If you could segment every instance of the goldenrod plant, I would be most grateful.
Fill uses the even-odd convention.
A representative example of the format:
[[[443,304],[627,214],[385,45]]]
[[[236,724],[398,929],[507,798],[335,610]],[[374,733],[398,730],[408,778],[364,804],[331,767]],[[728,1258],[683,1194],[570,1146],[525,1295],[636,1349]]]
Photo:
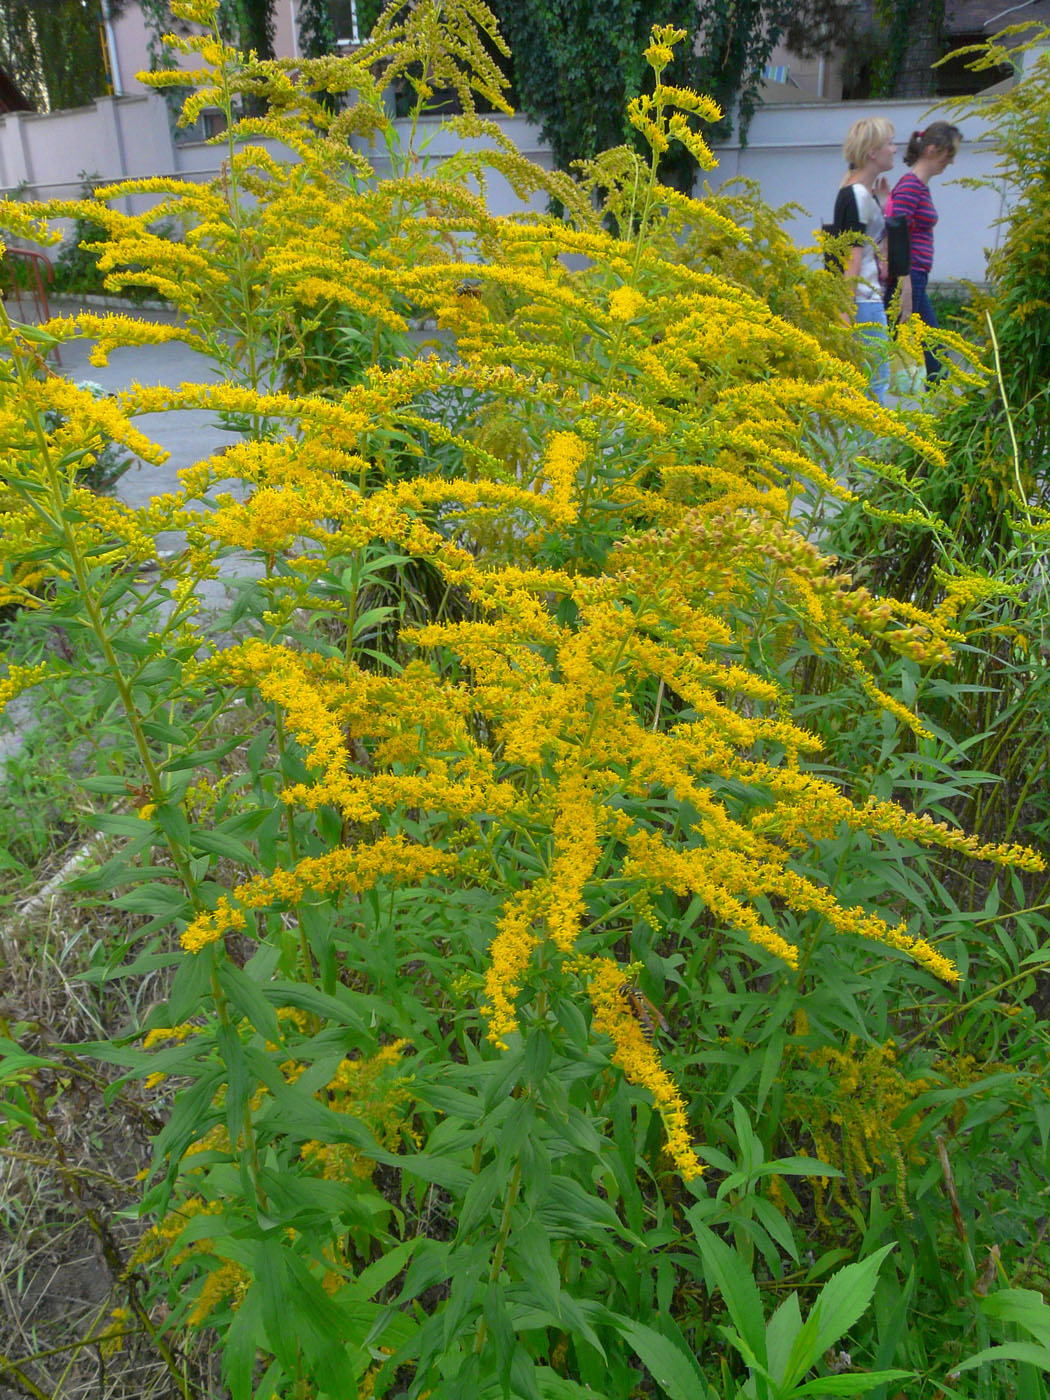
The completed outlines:
[[[794,1072],[787,1032],[872,1065],[895,1031],[853,988],[864,978],[903,997],[954,995],[961,973],[937,935],[885,888],[844,900],[827,849],[839,841],[1032,872],[1042,858],[1019,843],[982,843],[948,821],[825,774],[798,662],[815,652],[856,687],[857,707],[922,738],[923,715],[877,679],[884,654],[924,669],[946,666],[960,637],[950,615],[871,595],[798,531],[794,509],[806,492],[852,493],[820,460],[834,434],[898,443],[940,462],[935,438],[866,397],[866,376],[800,313],[778,316],[720,249],[752,238],[724,199],[689,199],[657,181],[658,156],[675,141],[712,166],[700,127],[720,116],[711,100],[661,81],[681,32],[657,27],[645,55],[653,80],[627,113],[651,154],[611,153],[588,188],[532,169],[469,105],[472,90],[499,98],[490,14],[478,0],[389,11],[354,57],[288,64],[247,61],[220,41],[211,0],[181,0],[198,96],[230,117],[227,162],[211,186],[137,180],[95,194],[112,285],[150,285],[183,313],[177,326],[88,314],[29,330],[3,322],[6,511],[0,549],[7,596],[78,645],[6,672],[3,700],[77,670],[106,737],[84,787],[112,804],[94,818],[108,845],[77,887],[141,919],[120,978],[166,970],[166,1003],[92,1052],[145,1084],[165,1109],[141,1210],[152,1223],[126,1278],[151,1281],[173,1379],[190,1395],[178,1339],[214,1328],[232,1396],[531,1396],[861,1393],[901,1375],[882,1359],[838,1375],[823,1354],[864,1311],[885,1253],[859,1239],[855,1276],[823,1248],[807,1274],[784,1182],[864,1172],[865,1161],[806,1158],[777,1126],[760,1142],[740,1095],[758,1112]],[[135,419],[194,407],[239,425],[238,444],[183,471],[178,489],[138,511],[84,491],[80,477],[103,440],[157,460]],[[40,350],[79,337],[112,348],[180,339],[211,356],[217,379],[98,399],[46,369]],[[463,133],[488,136],[492,147],[431,163],[421,135],[432,86],[460,91]],[[566,215],[491,216],[481,195],[488,169],[559,200]],[[326,344],[307,368],[313,325],[348,317],[377,350],[336,379]],[[244,557],[256,565],[224,620],[204,611],[201,585]],[[404,148],[381,100],[391,75],[405,75],[417,97]],[[0,223],[26,236],[81,205],[7,205]],[[760,1015],[771,1027],[752,1073],[724,1075],[730,1041],[755,1035]],[[719,1289],[734,1319],[742,1361],[716,1361]],[[350,136],[382,137],[390,168],[378,176]],[[766,1333],[752,1271],[782,1299]],[[158,207],[131,217],[109,203],[152,191]],[[266,97],[270,115],[237,120],[240,96]],[[838,293],[831,279],[810,284],[831,320]],[[158,213],[182,230],[179,240],[150,240]],[[803,1325],[798,1289],[825,1286]],[[174,557],[156,544],[170,530],[186,539]],[[283,163],[258,142],[265,136],[297,156]],[[334,114],[321,92],[353,96]]]

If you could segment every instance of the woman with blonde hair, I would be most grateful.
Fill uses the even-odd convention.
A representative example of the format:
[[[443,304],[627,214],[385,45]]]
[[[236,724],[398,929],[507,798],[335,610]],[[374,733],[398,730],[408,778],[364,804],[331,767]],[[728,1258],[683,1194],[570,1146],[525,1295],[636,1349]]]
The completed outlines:
[[[893,166],[896,156],[893,125],[882,117],[858,119],[848,130],[843,149],[848,168],[836,198],[833,225],[836,234],[851,232],[859,235],[843,271],[853,283],[857,323],[870,342],[875,360],[870,386],[872,395],[880,404],[884,403],[889,383],[889,352],[887,322],[879,273],[877,250],[884,243],[885,219],[881,202],[890,191],[885,175]]]

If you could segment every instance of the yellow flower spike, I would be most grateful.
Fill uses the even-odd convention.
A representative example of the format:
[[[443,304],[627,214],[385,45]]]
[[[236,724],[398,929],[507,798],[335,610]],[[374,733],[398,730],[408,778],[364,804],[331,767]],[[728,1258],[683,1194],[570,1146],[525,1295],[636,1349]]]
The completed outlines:
[[[630,101],[627,110],[628,122],[640,132],[657,155],[661,154],[669,148],[669,142],[664,127],[659,120],[654,120],[653,112],[657,111],[650,97],[643,95]]]
[[[585,910],[583,894],[585,885],[593,876],[602,851],[594,798],[582,773],[571,770],[562,776],[558,788],[558,813],[553,825],[555,853],[551,866],[546,916],[549,935],[561,951],[568,952],[573,947]]]
[[[629,1082],[644,1088],[651,1094],[664,1126],[667,1151],[684,1180],[691,1180],[702,1174],[703,1166],[695,1154],[683,1099],[676,1085],[664,1069],[622,993],[624,970],[613,960],[601,956],[592,961],[588,981],[588,989],[593,1011],[593,1028],[596,1033],[607,1035],[614,1044],[612,1059],[623,1071]]]
[[[220,896],[214,910],[198,915],[183,932],[180,943],[185,951],[195,953],[223,938],[227,932],[247,929],[246,909],[266,909],[281,903],[293,906],[306,895],[338,896],[346,892],[358,894],[374,887],[380,879],[389,878],[402,885],[453,872],[457,861],[455,854],[408,843],[403,836],[382,837],[369,844],[335,849],[322,856],[305,858],[290,870],[279,869],[236,886],[231,896]]]
[[[519,1029],[514,1003],[522,989],[525,973],[540,937],[535,925],[542,908],[542,889],[534,886],[515,893],[505,905],[496,936],[490,948],[490,963],[485,980],[485,1001],[480,1008],[488,1023],[487,1039],[498,1048],[507,1050],[507,1037]]]
[[[213,29],[217,21],[218,7],[218,0],[171,0],[170,8],[173,16],[190,23],[195,23]]]
[[[31,688],[45,681],[55,671],[51,663],[43,662],[30,666],[9,663],[6,674],[0,680],[0,715],[16,697]]]

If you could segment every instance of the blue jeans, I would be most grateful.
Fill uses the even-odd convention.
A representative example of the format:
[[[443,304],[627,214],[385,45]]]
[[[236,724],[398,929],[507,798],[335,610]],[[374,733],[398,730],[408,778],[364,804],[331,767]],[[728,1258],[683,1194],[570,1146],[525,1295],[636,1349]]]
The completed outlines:
[[[911,274],[913,311],[926,325],[936,328],[939,324],[933,307],[929,298],[927,288],[929,272],[913,270]],[[927,379],[934,380],[941,376],[943,368],[939,359],[928,347],[924,347],[924,355]]]
[[[857,324],[863,337],[868,343],[870,361],[869,382],[871,396],[880,406],[884,404],[890,381],[889,352],[889,342],[885,309],[880,301],[857,302]]]
[[[912,269],[911,275],[913,314],[917,315],[927,326],[937,327],[939,323],[929,297],[927,289],[929,271],[920,271]],[[924,356],[927,381],[934,381],[943,375],[943,365],[930,348],[924,346]],[[888,286],[885,299],[886,305],[891,302],[898,285],[895,278]]]

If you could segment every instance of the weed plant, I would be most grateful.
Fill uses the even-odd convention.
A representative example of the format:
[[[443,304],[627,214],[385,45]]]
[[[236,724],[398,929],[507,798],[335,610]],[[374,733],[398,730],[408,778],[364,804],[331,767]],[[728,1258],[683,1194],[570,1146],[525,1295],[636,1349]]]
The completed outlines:
[[[177,328],[91,315],[5,332],[0,369],[10,500],[0,547],[7,594],[77,649],[10,663],[0,697],[83,678],[98,761],[82,781],[104,846],[67,888],[132,920],[86,981],[125,999],[127,1022],[80,1047],[156,1120],[139,1212],[148,1229],[113,1280],[112,1327],[136,1336],[185,1400],[212,1384],[193,1359],[211,1336],[231,1396],[556,1397],[1003,1396],[1022,1393],[987,1347],[1034,1319],[1045,1278],[1046,1028],[1030,1001],[1045,955],[1025,881],[1046,878],[1020,816],[1008,839],[980,840],[954,818],[971,780],[943,756],[924,705],[967,641],[957,622],[975,574],[945,581],[946,606],[871,594],[799,530],[799,504],[819,491],[847,503],[828,445],[860,440],[945,468],[930,422],[880,410],[845,351],[840,280],[809,273],[750,197],[691,199],[657,182],[658,157],[676,140],[711,167],[699,123],[720,118],[713,102],[660,81],[682,33],[657,27],[646,55],[654,89],[627,112],[652,153],[607,152],[574,182],[530,168],[471,107],[474,90],[499,106],[491,14],[478,2],[386,10],[352,58],[248,62],[222,42],[209,0],[180,0],[198,87],[182,117],[218,104],[230,119],[227,167],[212,186],[133,180],[77,205],[5,206],[0,222],[26,236],[48,219],[89,214],[107,228],[109,286],[146,285],[183,311]],[[82,488],[84,464],[106,437],[153,459],[136,416],[202,406],[240,424],[242,441],[182,473],[180,490],[137,512]],[[213,357],[221,382],[130,390],[113,404],[39,370],[39,340],[112,346],[182,339]],[[46,1127],[56,1062],[12,1023],[2,1047],[8,1158]],[[326,384],[331,345],[302,335],[305,307],[327,333],[345,313],[394,338],[416,317],[437,324],[436,347],[404,341]],[[416,145],[431,92],[454,87],[468,113],[453,125],[493,146],[431,166]],[[237,552],[264,566],[235,603],[235,643],[219,646],[196,590]],[[566,217],[492,218],[479,194],[489,169],[558,200]],[[109,202],[148,192],[182,236],[164,241]],[[416,93],[403,149],[383,104],[384,86],[402,77]],[[364,131],[387,142],[393,174],[379,180],[347,139]],[[977,869],[990,892],[982,908],[954,898],[956,871]],[[237,99],[266,93],[271,116],[233,121]],[[300,157],[282,166],[251,141],[276,136]],[[177,558],[159,557],[156,536],[180,528],[188,544]],[[1021,1360],[1026,1395],[1043,1393],[1032,1357]],[[771,309],[779,267],[799,291]],[[140,995],[142,978],[163,979],[162,1005]],[[336,114],[326,93],[357,96]]]
[[[53,261],[52,293],[62,296],[104,295],[107,289],[102,259],[107,250],[108,231],[105,224],[92,217],[89,207],[85,207],[74,217]],[[80,176],[84,195],[88,197],[101,182],[98,176],[81,171]],[[122,297],[131,302],[140,302],[145,299],[146,293],[132,284],[121,290]],[[161,223],[150,229],[156,237],[169,237],[171,231],[168,225]]]

